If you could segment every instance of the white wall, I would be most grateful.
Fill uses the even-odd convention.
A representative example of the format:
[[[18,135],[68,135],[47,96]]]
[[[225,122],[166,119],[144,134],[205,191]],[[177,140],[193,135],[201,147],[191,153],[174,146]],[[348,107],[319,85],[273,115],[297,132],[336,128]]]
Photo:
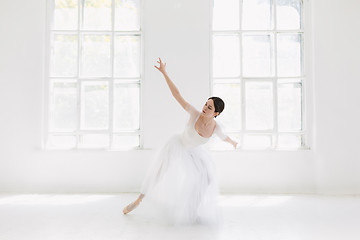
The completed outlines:
[[[0,120],[0,192],[111,192],[138,191],[144,174],[151,159],[170,135],[181,131],[187,119],[186,115],[172,98],[161,75],[153,66],[160,55],[167,64],[168,72],[186,99],[197,107],[201,107],[209,92],[209,62],[210,0],[204,0],[144,0],[145,73],[143,88],[143,123],[145,135],[145,150],[127,152],[93,151],[45,151],[41,149],[43,102],[43,85],[45,29],[45,0],[21,1],[1,0],[0,5],[0,94],[1,98],[0,105],[2,112]],[[309,71],[308,98],[309,129],[316,133],[313,149],[306,151],[273,151],[213,152],[218,174],[221,190],[229,192],[264,193],[312,193],[316,192],[349,193],[360,193],[360,181],[357,144],[359,114],[355,114],[358,100],[357,93],[359,70],[356,66],[359,62],[359,47],[356,43],[360,31],[359,25],[356,21],[356,0],[348,1],[345,7],[341,6],[341,2],[319,0],[313,2],[314,49],[313,53],[315,73],[315,79]],[[336,31],[340,31],[340,35],[333,35]]]
[[[359,108],[360,98],[360,48],[359,44],[360,34],[360,25],[359,16],[360,4],[359,0],[336,1],[316,0],[314,4],[313,14],[314,26],[314,57],[316,100],[316,141],[317,183],[319,192],[328,193],[360,194],[360,112]]]

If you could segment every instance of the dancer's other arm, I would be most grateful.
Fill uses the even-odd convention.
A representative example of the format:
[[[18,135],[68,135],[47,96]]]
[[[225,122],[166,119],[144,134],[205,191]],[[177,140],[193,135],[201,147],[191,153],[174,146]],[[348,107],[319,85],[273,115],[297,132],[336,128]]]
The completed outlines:
[[[157,61],[160,65],[159,67],[155,66],[154,67],[158,69],[163,75],[165,77],[167,84],[169,87],[171,92],[174,97],[182,107],[186,110],[188,109],[188,107],[189,103],[186,101],[184,99],[181,95],[179,91],[175,85],[169,77],[166,71],[166,63],[163,63],[159,57],[159,61]]]
[[[230,138],[230,137],[227,136],[226,139],[222,140],[225,141],[233,145],[234,149],[236,149],[238,143]]]
[[[221,124],[217,122],[217,123],[216,127],[215,132],[220,139],[231,144],[231,146],[232,144],[235,150],[237,147],[238,142],[237,142],[233,140],[223,132],[222,127],[222,125]]]

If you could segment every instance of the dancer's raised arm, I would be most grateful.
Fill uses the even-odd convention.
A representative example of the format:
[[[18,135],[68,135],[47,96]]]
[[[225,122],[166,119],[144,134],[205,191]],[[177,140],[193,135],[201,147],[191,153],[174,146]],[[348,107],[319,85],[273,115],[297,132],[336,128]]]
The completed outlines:
[[[185,110],[187,110],[189,105],[187,101],[184,100],[179,91],[175,85],[169,77],[166,71],[166,63],[163,63],[159,57],[159,61],[157,61],[160,65],[159,67],[155,66],[154,67],[158,69],[163,75],[164,76],[172,94],[174,97]]]

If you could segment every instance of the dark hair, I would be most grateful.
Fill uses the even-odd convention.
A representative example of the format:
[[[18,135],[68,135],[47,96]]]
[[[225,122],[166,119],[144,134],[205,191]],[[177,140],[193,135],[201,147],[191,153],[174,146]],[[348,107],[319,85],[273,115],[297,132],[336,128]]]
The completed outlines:
[[[216,112],[220,113],[216,116],[215,117],[215,118],[224,110],[225,104],[223,100],[221,98],[217,97],[211,97],[209,98],[208,99],[208,100],[211,99],[213,100],[215,108],[215,112]]]

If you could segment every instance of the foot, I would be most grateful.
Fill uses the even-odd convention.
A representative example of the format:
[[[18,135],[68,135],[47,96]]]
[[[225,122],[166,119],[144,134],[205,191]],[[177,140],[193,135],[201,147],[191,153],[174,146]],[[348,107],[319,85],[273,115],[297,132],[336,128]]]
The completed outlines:
[[[132,211],[133,210],[140,204],[141,200],[142,199],[138,199],[132,203],[128,205],[123,209],[123,213],[126,214]]]

